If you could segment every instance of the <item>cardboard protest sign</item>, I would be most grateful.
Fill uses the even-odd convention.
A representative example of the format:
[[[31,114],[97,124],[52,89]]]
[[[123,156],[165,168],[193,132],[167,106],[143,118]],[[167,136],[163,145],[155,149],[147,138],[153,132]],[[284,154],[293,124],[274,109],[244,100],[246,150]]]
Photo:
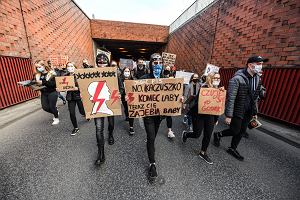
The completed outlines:
[[[183,79],[171,78],[167,78],[163,79],[152,79],[130,80],[125,80],[125,90],[128,97],[128,102],[127,100],[129,115],[130,118],[139,118],[147,116],[156,116],[160,115],[169,116],[174,116],[181,115],[182,104],[180,101],[183,91]]]
[[[219,67],[216,66],[208,63],[205,70],[204,75],[206,76],[210,73],[218,73],[219,71]]]
[[[168,66],[173,67],[175,65],[176,55],[177,54],[173,54],[164,52],[162,54],[163,65],[165,66],[168,65]]]
[[[121,115],[121,105],[119,97],[118,81],[117,76],[117,69],[114,67],[104,67],[103,68],[75,69],[75,77],[78,83],[81,95],[82,95],[82,99],[85,110],[86,116],[87,119],[92,118],[104,117],[108,116]]]
[[[76,90],[75,82],[74,80],[74,76],[63,76],[59,77],[55,77],[57,91],[72,91]]]
[[[224,112],[226,96],[226,91],[222,91],[218,89],[212,88],[201,88],[199,93],[198,106],[198,113],[201,114],[220,115],[222,115]]]
[[[54,67],[61,68],[65,66],[66,66],[66,65],[69,61],[68,56],[66,55],[50,55],[49,59],[51,63],[51,66]]]
[[[177,71],[176,72],[176,78],[183,78],[184,80],[184,84],[189,84],[190,79],[191,77],[194,73],[189,72]]]

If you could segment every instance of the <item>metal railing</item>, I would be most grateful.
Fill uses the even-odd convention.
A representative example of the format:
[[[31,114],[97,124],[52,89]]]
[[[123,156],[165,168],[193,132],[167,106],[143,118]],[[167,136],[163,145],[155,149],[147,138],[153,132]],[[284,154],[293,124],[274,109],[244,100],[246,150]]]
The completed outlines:
[[[34,98],[38,96],[38,93],[33,91],[32,89],[23,87],[18,85],[17,82],[32,79],[33,77],[33,72],[32,67],[31,60],[26,58],[20,58],[12,57],[0,56],[0,109],[2,109]]]
[[[299,102],[300,96],[299,84],[300,80],[300,68],[266,68],[263,73],[262,80],[263,85],[266,87],[266,98],[259,103],[259,113],[265,116],[269,117],[289,123],[300,127],[300,106]],[[237,70],[236,68],[222,68],[220,71],[221,79],[221,83],[227,90],[228,82]]]

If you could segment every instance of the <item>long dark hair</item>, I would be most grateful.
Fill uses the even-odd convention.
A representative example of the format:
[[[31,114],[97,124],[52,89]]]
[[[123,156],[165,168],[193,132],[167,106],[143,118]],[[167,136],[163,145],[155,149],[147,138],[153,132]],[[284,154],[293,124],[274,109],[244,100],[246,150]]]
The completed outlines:
[[[128,67],[124,67],[120,76],[121,79],[124,80],[125,80],[124,71],[127,69],[129,69],[130,73],[130,76],[128,78],[129,80],[133,80],[132,70]]]

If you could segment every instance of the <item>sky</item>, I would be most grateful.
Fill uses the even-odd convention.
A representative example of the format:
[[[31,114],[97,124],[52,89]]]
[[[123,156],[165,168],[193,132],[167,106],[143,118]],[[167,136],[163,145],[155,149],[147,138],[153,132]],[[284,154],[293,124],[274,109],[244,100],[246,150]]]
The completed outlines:
[[[96,19],[131,22],[151,24],[166,25],[168,26],[188,8],[196,0],[74,0],[84,12],[92,19],[92,14],[94,14]]]

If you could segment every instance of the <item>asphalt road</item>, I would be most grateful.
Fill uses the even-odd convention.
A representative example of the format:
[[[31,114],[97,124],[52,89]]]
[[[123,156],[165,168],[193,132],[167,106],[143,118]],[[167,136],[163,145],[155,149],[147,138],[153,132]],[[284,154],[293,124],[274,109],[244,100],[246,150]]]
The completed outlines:
[[[102,199],[130,200],[141,199],[168,199],[177,200],[193,199],[197,200],[220,199],[296,199],[300,199],[300,150],[270,136],[256,130],[250,132],[250,138],[242,140],[238,150],[245,157],[245,161],[241,162],[227,154],[225,150],[230,143],[230,138],[222,139],[221,147],[209,146],[209,154],[214,163],[213,165],[208,165],[195,154],[200,149],[201,139],[190,139],[183,145],[181,141],[181,133],[184,127],[181,121],[183,117],[173,117],[174,131],[177,138],[173,141],[168,140],[166,122],[162,122],[156,142],[156,159],[159,176],[165,179],[165,184],[149,184],[146,177],[148,164],[145,139],[146,135],[139,122],[135,120],[135,136],[129,136],[127,123],[123,117],[115,117],[115,144],[111,146],[106,143],[106,163],[100,167],[95,167],[94,163],[97,153],[94,121],[88,122],[79,115],[78,119],[81,133],[75,136],[69,136],[72,129],[66,105],[65,107],[59,107],[61,122],[58,126],[51,126],[52,116],[40,110],[1,129],[0,134],[0,199],[50,200],[63,199],[83,199],[87,200]],[[224,129],[224,124],[220,123],[216,129]]]

